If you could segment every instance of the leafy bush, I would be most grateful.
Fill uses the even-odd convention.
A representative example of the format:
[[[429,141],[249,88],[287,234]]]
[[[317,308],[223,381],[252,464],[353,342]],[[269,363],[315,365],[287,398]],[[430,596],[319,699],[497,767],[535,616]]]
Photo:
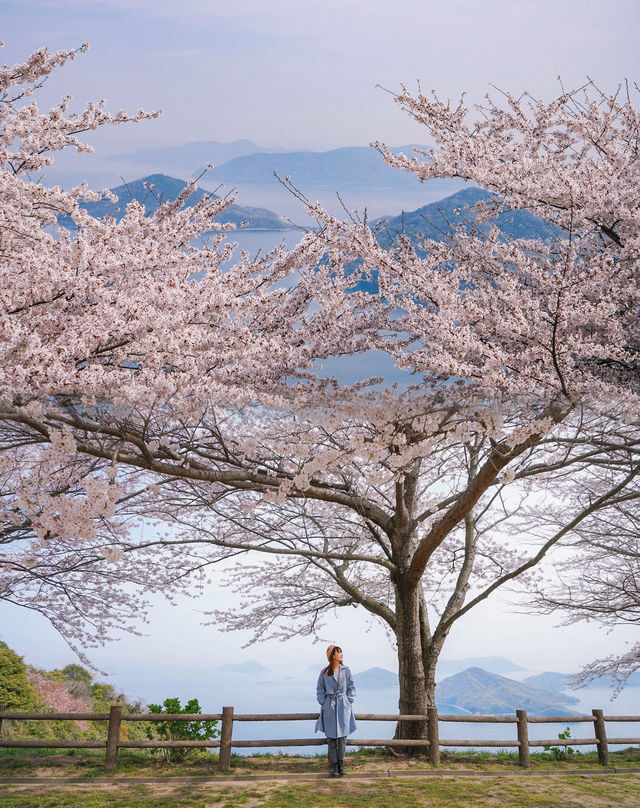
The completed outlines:
[[[81,682],[90,685],[92,681],[92,676],[90,672],[83,667],[77,664],[69,664],[62,669],[62,672],[67,680]]]
[[[18,712],[35,710],[42,704],[27,676],[27,667],[20,656],[3,643],[0,647],[0,704],[4,705],[4,709]]]
[[[108,703],[118,702],[118,695],[115,690],[110,684],[104,683],[95,683],[90,686],[91,694],[96,701]]]
[[[148,722],[145,727],[146,736],[151,740],[157,739],[162,741],[177,740],[210,740],[220,737],[220,732],[217,720],[207,721],[187,721]],[[197,699],[190,699],[182,709],[178,698],[167,698],[162,705],[149,704],[149,712],[157,714],[197,714],[201,712],[201,708]],[[161,751],[165,759],[170,762],[181,762],[187,757],[205,751],[198,748],[163,748]]]
[[[17,712],[85,712],[108,713],[112,704],[122,704],[125,713],[142,713],[142,706],[138,703],[129,703],[125,696],[106,683],[93,683],[91,673],[79,664],[70,664],[61,669],[44,670],[25,664],[22,658],[0,640],[0,704],[4,704],[6,710]],[[3,720],[1,730],[2,737],[11,739],[92,740],[106,739],[107,721]],[[146,738],[143,722],[127,722],[121,726],[121,738],[134,741]]]

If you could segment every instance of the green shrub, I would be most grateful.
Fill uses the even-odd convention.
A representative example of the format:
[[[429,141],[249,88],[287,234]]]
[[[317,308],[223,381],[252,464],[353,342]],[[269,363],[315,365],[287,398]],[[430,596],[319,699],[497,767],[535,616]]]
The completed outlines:
[[[544,750],[551,753],[555,760],[566,760],[577,753],[569,744],[562,744],[557,746],[545,745]],[[571,738],[571,733],[570,728],[568,725],[563,732],[558,733],[558,738],[561,740],[567,740]]]
[[[22,658],[3,643],[0,647],[0,704],[4,705],[4,709],[18,712],[36,710],[40,705],[40,701],[36,692],[27,678],[27,668]]]
[[[67,680],[72,681],[82,682],[88,685],[90,685],[92,681],[92,677],[91,673],[81,666],[77,664],[69,664],[62,669],[62,672]]]
[[[111,685],[103,683],[92,683],[92,674],[79,664],[69,664],[62,669],[44,670],[25,665],[21,657],[0,640],[0,704],[5,704],[5,709],[17,712],[87,712],[108,713],[111,704],[121,704],[126,712],[143,712],[140,703],[129,704],[123,694],[119,694]],[[106,738],[107,721],[3,720],[1,730],[2,736],[9,739],[100,740]],[[127,722],[122,724],[121,737],[125,740],[136,741],[146,739],[143,722]]]
[[[118,702],[118,695],[115,690],[110,684],[104,683],[95,683],[90,686],[91,693],[94,699],[99,702],[103,702],[114,703]]]
[[[146,736],[151,740],[157,739],[162,741],[177,740],[211,740],[219,737],[218,721],[204,721],[187,721],[148,722],[145,727]],[[178,698],[167,698],[162,705],[150,704],[149,709],[150,713],[159,714],[165,713],[172,714],[197,714],[201,712],[201,708],[197,699],[190,699],[182,709]],[[198,748],[163,748],[161,751],[166,761],[181,762],[187,757],[205,751]]]

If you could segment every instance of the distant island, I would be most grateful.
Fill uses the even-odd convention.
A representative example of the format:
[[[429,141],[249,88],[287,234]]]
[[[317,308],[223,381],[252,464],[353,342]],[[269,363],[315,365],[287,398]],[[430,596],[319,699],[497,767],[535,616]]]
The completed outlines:
[[[564,680],[544,680],[544,684],[537,686],[531,683],[517,681],[486,670],[477,666],[473,666],[440,681],[436,690],[437,705],[444,713],[456,711],[478,714],[492,715],[513,714],[516,709],[525,709],[535,715],[556,715],[569,716],[577,714],[566,706],[579,703],[579,699],[562,691],[567,685]],[[356,687],[364,689],[385,689],[399,686],[397,674],[383,668],[375,667],[353,675]],[[523,669],[504,658],[484,658],[506,667],[512,666],[515,671]]]
[[[290,151],[282,153],[256,153],[240,155],[214,167],[209,173],[214,181],[232,185],[274,185],[274,172],[283,178],[290,175],[293,184],[302,189],[324,186],[334,190],[367,187],[406,189],[415,189],[416,182],[414,177],[388,166],[380,154],[367,146],[348,146],[326,151]],[[391,148],[394,153],[402,152],[413,156],[413,145]]]
[[[125,215],[127,204],[133,200],[145,205],[145,215],[152,215],[162,203],[175,200],[188,184],[184,181],[164,174],[153,174],[118,186],[109,190],[118,198],[115,202],[105,199],[93,202],[84,202],[80,204],[92,217],[99,218],[109,216],[119,220]],[[284,230],[290,227],[288,223],[272,211],[266,208],[241,206],[233,204],[215,219],[220,223],[232,223],[238,226],[246,222],[242,230]],[[214,193],[198,187],[187,201],[186,207],[193,206],[205,196],[218,198]],[[63,223],[68,226],[68,222],[64,219]]]
[[[500,656],[491,656],[487,657],[471,657],[459,659],[444,659],[439,662],[437,670],[439,681],[441,676],[452,675],[463,671],[472,667],[479,667],[489,672],[503,675],[525,670],[524,668],[507,658]]]
[[[400,237],[410,242],[418,256],[426,256],[429,241],[441,242],[447,238],[453,228],[478,229],[488,233],[490,227],[495,226],[503,240],[518,238],[548,240],[552,231],[550,225],[535,216],[528,210],[504,212],[487,222],[477,223],[473,210],[475,204],[491,199],[492,194],[476,186],[468,186],[450,195],[412,211],[405,211],[398,215],[381,217],[371,222],[370,226],[379,244],[386,248],[398,243]],[[347,265],[347,272],[354,277],[354,290],[373,293],[377,292],[377,269],[366,275],[361,272],[362,259],[355,259]]]
[[[491,715],[512,714],[518,709],[524,709],[535,715],[560,715],[567,716],[576,715],[575,711],[568,709],[565,705],[578,703],[579,699],[562,691],[541,688],[492,673],[477,667],[471,667],[464,671],[444,679],[436,688],[436,699],[438,704],[448,704],[467,710],[471,713]]]
[[[488,222],[477,223],[471,209],[477,203],[490,199],[492,194],[484,189],[474,186],[468,186],[453,194],[412,211],[403,212],[399,215],[382,217],[372,222],[372,227],[377,233],[377,241],[384,246],[389,246],[402,234],[415,243],[425,238],[431,241],[442,241],[450,234],[450,229],[460,226],[477,229],[487,232],[492,224],[507,238],[522,238],[548,240],[554,231],[550,225],[527,210],[503,212]]]
[[[386,669],[375,667],[353,675],[354,681],[357,688],[372,689],[382,689],[397,686],[398,682],[398,678],[396,674]]]
[[[119,163],[123,162],[138,165],[151,166],[163,171],[192,172],[200,166],[212,163],[216,167],[236,158],[258,153],[281,153],[292,152],[290,148],[281,147],[271,148],[260,146],[247,139],[239,139],[231,142],[209,141],[197,141],[171,146],[146,148],[127,153],[123,153],[107,156],[106,160]]]

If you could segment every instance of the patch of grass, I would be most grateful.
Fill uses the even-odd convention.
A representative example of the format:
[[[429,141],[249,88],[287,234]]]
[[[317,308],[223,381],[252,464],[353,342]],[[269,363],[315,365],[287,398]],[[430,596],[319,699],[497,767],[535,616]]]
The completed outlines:
[[[176,795],[153,794],[149,789],[127,788],[126,792],[98,790],[87,791],[69,787],[64,789],[46,790],[39,789],[35,792],[13,790],[0,792],[3,808],[133,808],[138,805],[142,808],[173,808],[179,806],[195,807],[193,802],[176,801]],[[187,797],[186,791],[182,796]],[[207,804],[202,802],[203,808]]]
[[[497,752],[478,751],[441,752],[441,766],[455,768],[478,768],[483,770],[492,769],[519,769],[518,757],[517,753],[498,750]],[[600,768],[597,752],[577,753],[567,760],[558,760],[552,753],[540,751],[531,753],[531,769],[547,769],[571,771],[577,769]],[[630,747],[623,750],[610,752],[611,766],[618,768],[640,767],[640,747]]]
[[[261,808],[373,808],[470,808],[500,808],[507,805],[511,808],[582,808],[589,806],[609,806],[619,808],[637,808],[637,797],[640,778],[629,776],[616,776],[614,784],[607,778],[597,779],[574,777],[549,780],[515,780],[506,782],[502,779],[439,779],[403,781],[395,779],[367,783],[325,782],[313,785],[298,784],[279,787],[257,804]]]
[[[235,808],[240,805],[249,808],[501,808],[623,808],[637,808],[640,779],[639,775],[592,776],[560,775],[548,778],[498,777],[466,778],[388,779],[367,782],[343,780],[312,783],[292,783],[210,784],[177,785],[170,782],[155,785],[123,786],[115,782],[106,786],[73,786],[51,789],[15,787],[0,789],[0,800],[3,808],[209,808]]]

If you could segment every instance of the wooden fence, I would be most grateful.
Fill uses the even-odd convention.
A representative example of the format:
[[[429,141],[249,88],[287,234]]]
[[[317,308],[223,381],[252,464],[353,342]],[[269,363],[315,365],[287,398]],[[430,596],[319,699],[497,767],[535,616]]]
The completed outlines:
[[[109,713],[37,713],[0,711],[0,748],[87,748],[106,749],[106,771],[115,771],[120,748],[214,748],[219,750],[219,769],[225,771],[230,768],[231,748],[287,747],[325,745],[325,738],[238,740],[233,738],[233,726],[235,722],[290,721],[316,721],[318,713],[272,714],[234,714],[234,707],[224,707],[221,714],[122,714],[122,706],[112,706]],[[609,766],[609,744],[640,744],[640,738],[607,738],[606,722],[640,722],[640,716],[626,716],[604,715],[602,710],[594,709],[591,716],[528,716],[525,710],[517,710],[513,716],[439,715],[436,708],[429,708],[427,715],[402,715],[356,714],[355,718],[360,721],[422,722],[425,726],[424,738],[411,740],[354,738],[347,740],[347,745],[358,747],[424,747],[432,764],[440,763],[440,747],[518,748],[519,764],[527,769],[530,765],[530,747],[596,745],[600,765]],[[20,739],[5,739],[1,737],[2,720],[108,721],[107,740],[99,741]],[[221,720],[220,740],[129,741],[120,739],[121,722],[126,721],[146,722],[161,721],[198,721]],[[439,722],[484,723],[516,724],[516,739],[495,740],[439,739]],[[534,723],[572,724],[578,722],[592,722],[595,734],[592,738],[529,740],[528,725]]]

